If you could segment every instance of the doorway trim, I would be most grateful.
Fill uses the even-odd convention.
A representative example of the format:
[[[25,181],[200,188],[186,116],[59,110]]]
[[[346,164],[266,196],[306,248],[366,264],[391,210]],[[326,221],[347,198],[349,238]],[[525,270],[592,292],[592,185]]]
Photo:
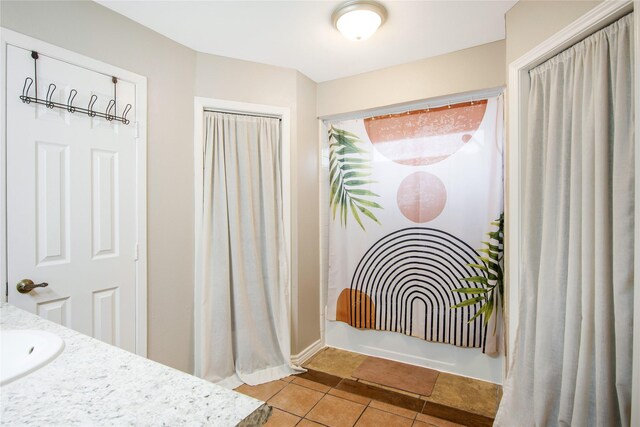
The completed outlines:
[[[507,195],[506,236],[507,260],[506,273],[508,280],[506,300],[507,304],[507,368],[513,364],[512,357],[519,320],[518,304],[520,276],[519,267],[522,261],[521,242],[521,185],[522,181],[521,154],[521,145],[526,141],[528,93],[530,84],[529,71],[543,62],[634,10],[640,10],[640,0],[624,1],[606,0],[566,27],[510,64],[509,65],[508,110],[509,123],[507,150]],[[638,76],[640,76],[640,17],[634,14],[634,71],[636,84],[634,89],[635,115],[635,208],[634,265],[640,265],[640,193],[640,150],[640,86]],[[640,271],[635,271],[634,284],[634,322],[633,345],[632,391],[631,402],[640,399]],[[632,404],[631,425],[640,425],[640,407]]]
[[[147,357],[147,180],[146,176],[147,140],[147,81],[146,77],[20,33],[0,27],[0,65],[0,82],[2,89],[0,93],[0,127],[2,131],[0,141],[0,283],[5,284],[1,301],[7,302],[8,279],[7,274],[7,220],[6,209],[7,205],[6,178],[7,147],[6,120],[6,99],[7,95],[6,72],[7,46],[13,46],[30,50],[35,50],[49,57],[105,75],[116,76],[120,79],[134,83],[136,87],[134,119],[131,124],[136,128],[136,203],[136,255],[136,308],[135,343],[137,355]]]
[[[291,216],[291,115],[290,108],[260,104],[249,103],[202,97],[194,97],[194,205],[195,209],[194,228],[194,253],[198,254],[198,237],[201,233],[204,191],[203,185],[204,173],[204,110],[214,110],[224,112],[273,116],[281,118],[281,139],[282,149],[281,154],[282,170],[283,216],[289,280],[289,299],[287,308],[291,333],[294,327],[292,320],[297,318],[297,312],[292,312],[297,305],[291,302],[297,300],[297,281],[293,273],[292,235],[294,231],[292,227]],[[198,346],[197,337],[194,345]],[[194,328],[200,327],[196,322]],[[194,262],[194,275],[196,266]]]

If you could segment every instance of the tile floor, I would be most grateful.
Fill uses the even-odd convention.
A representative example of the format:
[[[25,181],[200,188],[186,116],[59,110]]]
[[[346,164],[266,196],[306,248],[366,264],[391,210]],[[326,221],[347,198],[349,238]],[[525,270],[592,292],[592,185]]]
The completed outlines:
[[[502,396],[502,387],[492,383],[441,372],[438,376],[433,390],[429,396],[416,394],[403,390],[391,388],[380,384],[376,384],[360,379],[359,382],[379,387],[435,403],[459,409],[492,418],[494,417]],[[369,357],[364,355],[334,348],[326,347],[318,353],[303,366],[306,368],[328,373],[344,378],[349,378],[353,380],[359,380],[352,376],[356,370]]]
[[[424,396],[370,382],[365,382],[351,376],[367,356],[326,347],[305,364],[309,372],[256,386],[241,385],[237,391],[267,402],[274,409],[266,427],[311,426],[350,427],[386,426],[415,427],[491,426],[500,397],[500,387],[493,384],[444,373],[440,373],[430,396]]]

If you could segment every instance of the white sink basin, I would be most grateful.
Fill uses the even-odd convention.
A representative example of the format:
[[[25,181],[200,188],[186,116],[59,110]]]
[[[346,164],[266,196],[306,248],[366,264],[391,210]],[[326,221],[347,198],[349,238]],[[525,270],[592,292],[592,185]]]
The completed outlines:
[[[0,385],[4,385],[28,374],[40,368],[53,360],[61,353],[64,348],[64,341],[58,336],[49,332],[37,330],[2,330],[0,333]]]

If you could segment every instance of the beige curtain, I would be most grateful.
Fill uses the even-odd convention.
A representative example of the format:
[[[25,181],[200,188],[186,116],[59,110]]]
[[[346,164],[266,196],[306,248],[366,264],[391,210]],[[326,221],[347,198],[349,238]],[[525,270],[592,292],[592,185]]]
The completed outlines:
[[[504,387],[504,396],[496,418],[496,426],[629,426],[632,360],[634,187],[633,18],[628,15],[531,71],[531,83],[528,119],[528,139],[524,148],[524,188],[522,210],[523,260],[520,272],[519,324],[512,362]]]
[[[280,124],[278,119],[211,112],[205,112],[204,175],[203,223],[196,258],[195,318],[195,372],[198,376],[231,388],[238,386],[243,382],[253,385],[282,378],[298,371],[290,365],[290,334],[288,310],[288,289],[289,283],[283,219]]]

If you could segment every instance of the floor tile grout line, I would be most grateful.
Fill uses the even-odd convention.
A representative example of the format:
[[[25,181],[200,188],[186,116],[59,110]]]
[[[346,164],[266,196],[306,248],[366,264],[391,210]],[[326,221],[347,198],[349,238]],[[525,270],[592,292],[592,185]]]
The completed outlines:
[[[319,390],[309,387],[306,386],[302,384],[292,382],[288,384],[292,384],[300,386],[310,390],[316,391],[318,392],[327,394],[329,392],[323,392]],[[319,383],[315,383],[318,384],[323,385],[325,384]],[[315,381],[308,380],[308,381],[315,382]],[[330,391],[332,388],[333,387],[330,387]],[[329,387],[328,385],[327,387]]]
[[[400,416],[400,417],[412,420],[416,420],[418,414],[422,412],[411,411],[410,409],[411,412],[416,412],[416,414],[411,418],[391,412],[381,408],[378,408],[371,406],[371,403],[375,401],[380,403],[384,403],[388,405],[396,407],[396,408],[410,410],[405,408],[383,402],[378,401],[372,398],[367,406],[367,407],[371,407],[372,409],[376,409],[389,414]]]
[[[318,423],[319,422],[306,418],[309,413],[317,406],[322,399],[328,395],[338,399],[347,401],[351,403],[359,404],[365,406],[362,412],[352,426],[355,425],[367,408],[376,409],[386,413],[408,419],[414,421],[414,423],[417,418],[417,414],[422,413],[421,411],[416,413],[412,418],[406,417],[380,408],[376,408],[370,405],[372,402],[377,401],[375,402],[386,403],[369,398],[369,402],[365,405],[361,403],[352,401],[348,399],[333,395],[328,392],[335,389],[335,387],[330,388],[327,392],[320,392],[317,390],[306,387],[299,384],[294,384],[314,391],[316,391],[324,395],[302,416],[296,414],[283,409],[272,406],[272,408],[277,409],[281,411],[300,418],[300,419],[296,425],[300,423],[304,419]],[[264,402],[268,404],[268,400],[272,398],[276,395],[282,390],[277,392],[266,401]],[[391,404],[387,404],[391,406],[396,406]],[[403,409],[407,409],[399,407],[397,408]]]
[[[352,425],[351,427],[354,427],[362,417],[368,407],[368,406],[364,408],[364,409]]]
[[[323,399],[328,395],[340,400],[365,406],[363,410],[355,422],[358,422],[368,407],[379,410],[385,413],[407,419],[415,423],[419,414],[423,414],[428,401],[424,399],[418,398],[422,403],[419,410],[415,411],[404,407],[395,405],[391,403],[377,400],[366,396],[362,396],[356,393],[356,396],[368,399],[368,403],[364,404],[347,398],[331,394],[332,390],[347,392],[336,388],[346,379],[341,377],[340,382],[334,386],[327,385],[309,378],[303,378],[306,380],[329,388],[327,391],[321,391],[302,384],[298,384],[291,381],[288,382],[284,381],[285,385],[282,389],[270,396],[267,402],[280,393],[282,390],[290,385],[295,385],[314,392],[322,394],[322,396],[305,414],[301,416],[274,406],[274,408],[301,419],[297,423],[304,419],[319,423],[306,417],[319,403]],[[374,402],[379,402],[390,406],[415,412],[414,416],[410,418],[404,415],[401,415],[382,408],[377,408],[371,405]],[[443,405],[452,409],[467,412],[471,415],[476,415],[487,416],[480,414],[476,414],[460,408],[451,407]],[[374,384],[369,385],[384,390],[386,390],[378,387]],[[386,391],[394,392],[392,389]],[[499,393],[497,390],[496,395]]]
[[[373,400],[369,398],[369,403],[365,405],[361,403],[352,401],[348,399],[333,395],[329,394],[329,391],[330,391],[336,388],[334,387],[333,387],[327,392],[325,394],[326,397],[328,395],[338,399],[347,401],[348,402],[358,404],[364,406],[363,410],[356,420],[350,427],[351,427],[355,426],[362,415],[369,406],[370,404]],[[318,422],[307,418],[306,417],[313,409],[322,399],[320,399],[316,404],[316,405],[309,410],[303,419],[305,419],[324,425],[324,424]]]
[[[304,419],[309,412],[322,400],[327,393],[323,393],[323,395],[305,414],[301,416],[285,410],[283,409],[272,406],[272,408],[275,408],[293,415],[302,419]],[[322,392],[302,386],[298,384],[293,384],[319,393],[322,393]],[[284,388],[272,396],[270,399],[272,398],[283,390],[284,390]],[[267,403],[269,402],[264,402]]]
[[[422,413],[427,403],[431,402],[434,403],[438,403],[431,400],[433,393],[428,396],[424,395],[418,395],[418,397],[411,396],[401,392],[402,391],[396,391],[392,388],[389,389],[381,387],[376,383],[361,383],[375,388],[384,391],[388,391],[393,393],[402,394],[408,397],[420,400],[422,402],[421,409],[416,412],[418,413]],[[486,414],[476,412],[472,410],[461,408],[447,404],[443,404],[446,406],[454,410],[458,410],[490,418],[495,418],[495,416],[491,416]],[[384,403],[401,408],[411,410],[394,404],[378,400],[380,402]],[[352,378],[342,378],[342,381],[346,379],[351,380],[355,382],[360,382]],[[331,388],[333,389],[337,389],[337,386]],[[500,392],[496,391],[496,395]],[[377,400],[374,399],[368,398],[372,400]],[[417,419],[417,417],[413,419]]]
[[[419,413],[423,413],[424,409],[426,405],[426,401],[423,401],[423,403]],[[417,420],[417,416],[416,414],[416,418]]]
[[[272,409],[276,409],[278,410],[294,416],[298,418],[300,418],[300,420],[304,419],[304,416],[301,417],[301,416],[285,410],[283,409],[272,406]]]
[[[347,353],[348,355],[363,356],[367,358],[371,356],[362,355],[357,353],[342,350],[337,348],[333,348],[329,346],[327,346],[321,350],[321,351],[314,355],[313,360],[307,363],[312,364],[316,362],[321,363],[320,359],[330,350],[335,351],[339,353]],[[439,372],[434,385],[436,387],[441,384],[444,378],[443,374],[450,375],[454,377],[466,377],[458,375],[452,374],[448,374],[445,372],[435,370]],[[496,391],[496,396],[494,396],[496,401],[496,407],[500,406],[498,397],[500,393],[501,389],[500,384],[491,383],[490,381],[474,380],[484,383],[490,383],[498,386],[499,387]],[[322,368],[318,366],[319,367],[310,367],[310,369],[325,372]],[[358,378],[351,377],[350,379],[358,383]],[[467,409],[473,413],[480,414],[482,413]],[[466,378],[473,381],[473,378]],[[430,399],[421,399],[424,400],[430,401]],[[427,397],[431,397],[432,393],[430,396],[424,396]],[[432,368],[426,368],[429,369],[434,369]]]
[[[330,394],[330,391],[336,389],[335,387],[331,387],[327,392],[324,392],[323,398],[329,395],[338,399],[344,400],[353,403],[359,404],[364,406],[363,410],[352,426],[355,426],[366,410],[368,408],[376,409],[376,410],[407,419],[411,420],[413,424],[417,419],[417,414],[422,413],[422,409],[424,408],[424,402],[420,411],[411,411],[416,413],[411,418],[383,409],[371,406],[371,403],[375,401],[376,402],[385,403],[374,399],[368,398],[369,402],[365,405],[361,403],[352,401],[346,398],[344,398]],[[301,419],[306,419],[310,421],[317,422],[313,420],[306,418],[309,413],[317,406],[322,399],[322,397]],[[398,406],[387,403],[387,405],[396,407]],[[306,387],[311,390],[318,391],[318,390],[313,389]],[[300,384],[295,384],[303,387],[305,387]],[[397,407],[400,409],[407,409],[405,408]],[[340,391],[339,389],[336,390]]]
[[[323,396],[308,410],[302,418],[305,419],[307,416],[318,404],[328,393],[323,393]],[[308,419],[311,421],[314,421],[312,420]]]

